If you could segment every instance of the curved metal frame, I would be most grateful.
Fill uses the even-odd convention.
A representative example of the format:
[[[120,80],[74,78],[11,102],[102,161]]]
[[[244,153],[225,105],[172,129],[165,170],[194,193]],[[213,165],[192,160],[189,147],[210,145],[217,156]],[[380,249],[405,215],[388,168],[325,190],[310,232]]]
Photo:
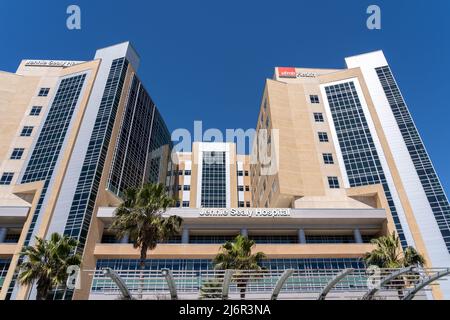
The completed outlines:
[[[372,300],[374,296],[381,288],[383,286],[390,281],[403,274],[413,271],[416,267],[417,266],[411,266],[399,270],[390,274],[381,280],[379,284],[375,287],[369,290],[362,298],[362,300]]]
[[[104,268],[103,271],[104,275],[109,277],[118,287],[119,288],[124,299],[128,300],[132,300],[132,296],[125,283],[121,277],[114,271],[110,268]]]
[[[293,269],[288,269],[286,270],[285,270],[278,280],[275,286],[271,296],[271,300],[277,300],[279,294],[282,288],[289,277],[293,274],[295,270]]]
[[[256,281],[248,288],[248,293],[264,294],[266,299],[281,300],[280,293],[283,289],[292,294],[299,295],[300,299],[310,299],[324,300],[334,298],[329,296],[331,292],[347,293],[356,299],[371,300],[377,295],[390,299],[395,292],[401,300],[413,300],[419,291],[430,288],[430,284],[438,283],[441,279],[450,279],[450,268],[423,268],[415,266],[399,269],[382,269],[375,278],[379,284],[372,288],[370,282],[364,283],[364,269],[347,269],[343,270],[329,269],[320,269],[309,272],[293,269],[268,271],[248,270],[245,279],[264,277],[264,281]],[[113,294],[127,300],[133,299],[137,292],[134,285],[138,279],[150,279],[145,288],[147,294],[156,295],[162,290],[166,292],[170,291],[171,299],[179,299],[178,293],[191,293],[199,289],[198,284],[204,279],[217,279],[221,288],[218,294],[222,299],[230,299],[229,295],[232,290],[231,284],[235,276],[236,270],[209,270],[191,271],[151,270],[144,271],[134,270],[114,270],[110,267],[94,270],[94,279],[107,279],[111,281],[92,281],[91,293],[95,295],[100,294]],[[188,284],[178,288],[176,284],[184,279],[192,279]],[[293,278],[300,283],[292,287],[287,285],[288,280]],[[303,290],[304,286],[314,285],[314,290],[308,291]],[[358,272],[358,277],[351,276],[342,281],[348,274]],[[398,284],[394,283],[395,279],[403,280]],[[142,286],[139,286],[139,295],[142,295]],[[245,274],[241,274],[237,280],[241,279]],[[265,295],[271,293],[271,297]]]
[[[234,274],[234,270],[228,269],[225,271],[224,278],[222,288],[222,298],[223,300],[227,300],[228,299],[229,291],[229,286],[231,282],[233,274]]]
[[[178,298],[176,286],[173,276],[172,272],[170,269],[164,268],[165,269],[161,269],[161,273],[164,277],[166,281],[167,282],[171,297],[172,300],[177,300]]]
[[[415,286],[412,290],[408,291],[407,295],[401,300],[412,300],[418,292],[424,288],[428,285],[437,280],[450,274],[450,268],[445,271],[438,272],[432,276],[427,277],[422,280],[419,284]]]
[[[345,269],[341,272],[337,274],[334,278],[330,280],[328,284],[325,286],[317,299],[318,300],[325,300],[327,295],[332,289],[334,287],[344,278],[348,275],[352,273],[355,270],[352,268],[347,268],[349,269]]]

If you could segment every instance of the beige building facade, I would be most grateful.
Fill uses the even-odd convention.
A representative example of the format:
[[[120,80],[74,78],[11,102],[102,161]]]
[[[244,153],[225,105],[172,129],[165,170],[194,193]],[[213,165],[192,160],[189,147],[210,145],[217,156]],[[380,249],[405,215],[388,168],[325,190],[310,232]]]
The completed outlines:
[[[148,252],[144,272],[155,274],[167,269],[178,274],[209,274],[214,268],[212,261],[224,243],[240,234],[256,241],[254,250],[266,253],[263,265],[271,272],[294,270],[314,273],[323,270],[365,270],[362,256],[373,249],[372,239],[395,232],[400,236],[403,246],[413,245],[427,258],[429,268],[447,266],[443,252],[444,237],[439,238],[442,222],[436,222],[437,210],[426,199],[425,187],[404,139],[403,124],[395,123],[398,104],[402,105],[384,56],[379,52],[347,59],[348,69],[332,69],[276,68],[274,78],[267,80],[256,127],[255,147],[250,155],[238,155],[235,143],[193,142],[191,152],[173,152],[170,134],[158,110],[136,74],[140,59],[129,42],[98,50],[92,62],[23,60],[16,73],[0,72],[0,260],[0,299],[35,299],[35,287],[18,285],[16,267],[23,261],[18,252],[26,245],[33,245],[35,237],[47,238],[55,232],[73,237],[80,242],[77,250],[83,258],[78,286],[73,290],[60,288],[54,292],[54,299],[113,299],[119,296],[108,293],[112,282],[104,279],[103,271],[111,269],[129,276],[130,286],[139,267],[139,252],[128,237],[118,239],[110,226],[125,189],[149,182],[162,183],[177,203],[164,214],[183,217],[182,232]],[[445,283],[441,289],[435,285],[428,291],[427,298],[448,298]],[[157,298],[159,288],[148,295]]]
[[[262,141],[267,141],[267,150],[260,149],[261,141],[256,142],[251,158],[251,175],[253,203],[260,207],[278,207],[305,208],[329,206],[336,207],[359,207],[362,203],[374,207],[380,200],[369,200],[370,190],[378,189],[383,208],[388,212],[403,247],[414,246],[425,256],[429,267],[450,265],[449,246],[449,230],[450,209],[447,197],[442,187],[383,52],[378,51],[357,56],[346,58],[347,69],[312,69],[288,67],[276,67],[273,79],[267,79],[262,101],[257,126],[258,135]],[[450,287],[443,283],[444,296],[450,299]]]
[[[176,185],[176,207],[202,208],[200,207],[237,208],[252,207],[250,188],[249,155],[237,155],[235,143],[226,143],[194,142],[192,148],[192,152],[181,152],[173,153],[172,158],[173,167],[167,178],[166,185]],[[214,195],[214,199],[206,199],[208,196],[208,191],[212,191],[212,186],[216,181],[208,181],[206,178],[216,173],[222,178],[216,182],[222,183],[222,193]],[[175,176],[175,181],[173,184],[169,179]]]
[[[110,206],[119,204],[122,193],[128,187],[141,185],[146,182],[164,182],[171,151],[170,135],[156,107],[136,74],[140,58],[129,43],[123,43],[114,46],[98,50],[94,59],[86,62],[72,61],[23,60],[16,73],[0,72],[0,110],[3,115],[0,119],[1,136],[0,143],[0,299],[34,299],[36,292],[34,286],[22,286],[18,284],[16,267],[24,260],[19,254],[23,246],[34,245],[36,238],[49,238],[52,233],[64,234],[78,240],[77,252],[83,256],[83,269],[96,268],[93,252],[101,234],[97,230],[102,228],[101,221],[97,221],[94,214],[99,206]],[[55,290],[55,298],[76,299],[79,294],[77,290]],[[90,283],[89,274],[81,272],[81,287]]]

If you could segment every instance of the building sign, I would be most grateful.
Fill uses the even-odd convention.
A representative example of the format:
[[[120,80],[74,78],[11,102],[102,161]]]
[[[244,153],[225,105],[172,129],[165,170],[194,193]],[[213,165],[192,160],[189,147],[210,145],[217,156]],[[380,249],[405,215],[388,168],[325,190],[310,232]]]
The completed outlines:
[[[312,78],[317,77],[318,74],[313,72],[301,72],[297,73],[295,68],[293,67],[278,67],[278,74],[280,78]]]
[[[301,72],[297,74],[298,79],[299,78],[303,78],[301,77],[306,78],[304,77],[308,78],[312,78],[317,77],[317,73],[311,72]]]
[[[286,78],[296,78],[297,76],[295,68],[291,67],[278,67],[278,71],[279,77]]]
[[[272,218],[281,217],[291,217],[291,212],[289,208],[273,208],[269,209],[265,208],[247,208],[215,209],[211,209],[203,208],[200,212],[200,217],[245,217],[243,218],[260,217]]]
[[[67,67],[74,66],[74,65],[82,63],[81,61],[68,61],[48,60],[28,60],[25,62],[25,66],[44,67]]]

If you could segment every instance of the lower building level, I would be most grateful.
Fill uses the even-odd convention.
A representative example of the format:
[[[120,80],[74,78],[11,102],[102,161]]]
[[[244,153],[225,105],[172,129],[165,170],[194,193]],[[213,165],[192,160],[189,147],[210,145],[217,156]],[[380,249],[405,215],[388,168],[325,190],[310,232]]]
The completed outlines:
[[[249,297],[263,298],[276,286],[277,282],[285,272],[292,272],[292,278],[283,292],[285,298],[310,298],[320,292],[340,272],[351,269],[352,274],[341,287],[351,291],[351,295],[342,294],[340,298],[359,299],[367,288],[368,274],[363,259],[364,254],[376,248],[370,240],[395,232],[395,225],[380,186],[375,185],[368,187],[348,189],[345,196],[339,195],[316,198],[309,197],[297,200],[294,208],[169,208],[163,215],[177,215],[183,219],[182,232],[148,252],[144,270],[140,270],[139,261],[140,253],[127,238],[118,239],[110,227],[115,215],[115,205],[101,206],[96,209],[88,235],[81,268],[79,286],[69,295],[74,299],[112,299],[120,297],[117,285],[104,274],[105,270],[111,270],[121,276],[134,293],[139,292],[137,285],[142,279],[140,273],[144,273],[145,294],[152,299],[167,293],[167,285],[161,271],[168,270],[172,273],[180,293],[185,298],[199,297],[203,284],[218,278],[224,280],[224,274],[214,268],[213,260],[223,244],[241,234],[255,241],[254,252],[264,252],[265,258],[261,263],[265,273],[260,276],[265,280],[249,287]],[[30,222],[29,207],[0,207],[0,277],[1,295],[7,295],[14,278],[18,254],[22,248],[26,227]],[[442,289],[446,290],[446,281],[439,284],[434,284],[421,293],[421,298],[442,299]],[[16,293],[15,299],[28,299],[33,292],[33,288],[20,287]],[[66,293],[56,290],[55,298],[60,298]],[[234,287],[235,295],[239,288]]]

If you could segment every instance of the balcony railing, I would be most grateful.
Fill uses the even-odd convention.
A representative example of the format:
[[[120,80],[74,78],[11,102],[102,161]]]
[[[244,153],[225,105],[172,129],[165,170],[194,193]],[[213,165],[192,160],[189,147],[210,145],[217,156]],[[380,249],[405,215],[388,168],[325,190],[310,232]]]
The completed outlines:
[[[231,276],[229,284],[227,298],[238,299],[245,295],[245,299],[268,299],[273,298],[275,289],[279,286],[279,291],[275,296],[280,299],[319,299],[325,291],[330,290],[325,294],[327,299],[403,299],[428,280],[433,280],[419,289],[421,295],[411,295],[425,299],[430,296],[427,292],[440,281],[447,280],[450,269],[442,268],[425,269],[419,268],[412,268],[407,270],[399,269],[353,269],[291,270],[231,271]],[[224,286],[227,281],[227,272],[219,270],[177,271],[170,271],[172,284],[172,290],[166,274],[168,270],[112,270],[132,296],[142,295],[144,299],[169,299],[173,294],[174,287],[178,299],[223,299]],[[104,270],[94,270],[91,291],[91,299],[112,299],[121,297],[121,291],[114,280],[107,275]],[[370,295],[367,294],[376,288]]]

